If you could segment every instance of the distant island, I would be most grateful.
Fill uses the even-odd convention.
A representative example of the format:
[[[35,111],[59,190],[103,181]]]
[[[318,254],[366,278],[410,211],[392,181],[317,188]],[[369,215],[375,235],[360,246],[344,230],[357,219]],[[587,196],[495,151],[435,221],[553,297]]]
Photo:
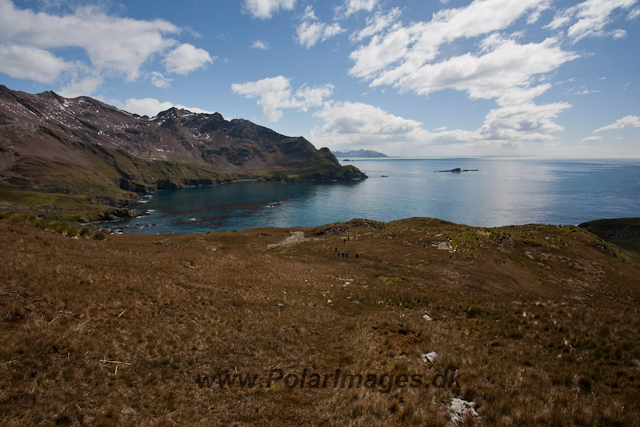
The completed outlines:
[[[342,151],[334,151],[333,153],[336,157],[340,158],[349,157],[372,158],[379,158],[388,157],[387,155],[376,151],[370,150],[365,150],[361,149],[359,150],[355,150],[340,152]]]

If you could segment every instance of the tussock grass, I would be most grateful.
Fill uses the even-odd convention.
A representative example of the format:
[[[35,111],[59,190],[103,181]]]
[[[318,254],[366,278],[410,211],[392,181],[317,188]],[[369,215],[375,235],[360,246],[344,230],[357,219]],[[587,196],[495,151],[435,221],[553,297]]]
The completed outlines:
[[[0,221],[0,323],[0,425],[248,425],[441,426],[452,425],[448,405],[455,396],[475,403],[479,417],[467,416],[462,425],[497,426],[563,425],[634,426],[640,417],[640,347],[636,336],[640,325],[640,276],[635,255],[620,249],[630,262],[624,262],[589,233],[575,228],[538,225],[484,229],[418,218],[381,225],[360,220],[323,229],[269,229],[189,235],[151,236],[120,235],[103,241],[69,238],[37,219],[14,221],[8,216]],[[333,389],[288,388],[280,382],[267,389],[265,383],[269,370],[275,367],[289,373],[315,372],[324,373],[422,374],[428,380],[448,369],[461,374],[458,388]],[[259,374],[261,385],[251,389],[197,386],[198,374]],[[291,235],[291,231],[303,231],[309,241],[266,249]],[[440,250],[431,245],[450,239],[456,251]],[[420,355],[434,350],[438,355],[434,364],[424,363]],[[335,248],[351,254],[348,260],[335,256]]]

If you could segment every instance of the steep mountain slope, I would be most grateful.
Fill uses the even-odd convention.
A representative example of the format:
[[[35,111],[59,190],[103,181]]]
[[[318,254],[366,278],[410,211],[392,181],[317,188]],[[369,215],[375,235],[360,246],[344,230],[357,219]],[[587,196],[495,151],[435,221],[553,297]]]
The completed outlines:
[[[66,99],[53,92],[46,92],[35,95],[14,91],[0,85],[0,183],[4,189],[85,195],[91,200],[110,205],[126,205],[134,192],[208,184],[235,179],[257,178],[285,180],[346,180],[367,178],[357,168],[350,166],[342,167],[328,149],[317,149],[303,137],[289,137],[242,119],[226,120],[219,114],[199,114],[172,108],[153,118],[132,114],[88,97]]]

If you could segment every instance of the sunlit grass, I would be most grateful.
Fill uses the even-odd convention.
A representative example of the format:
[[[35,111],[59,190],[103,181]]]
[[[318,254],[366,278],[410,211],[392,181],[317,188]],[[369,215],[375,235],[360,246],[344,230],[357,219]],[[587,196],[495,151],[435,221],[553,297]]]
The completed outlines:
[[[468,416],[462,424],[487,426],[586,425],[634,425],[640,416],[640,348],[638,344],[640,276],[635,255],[613,247],[601,248],[599,238],[574,227],[528,226],[482,229],[427,219],[412,219],[385,224],[361,220],[311,229],[265,229],[195,235],[113,236],[98,242],[92,229],[15,214],[0,215],[0,319],[0,425],[76,424],[83,425],[345,425],[357,426],[451,425],[448,406],[454,396],[475,403],[479,417]],[[388,392],[365,389],[319,389],[258,386],[252,389],[199,388],[197,374],[258,374],[264,379],[274,366],[288,373],[335,371],[398,375],[419,373],[430,379],[448,369],[461,373],[460,387],[420,389],[392,387]],[[309,240],[289,246],[266,247],[283,241],[293,231],[303,231]],[[444,239],[452,239],[455,253],[431,245]],[[422,354],[433,351],[439,354],[434,364],[424,363]],[[337,258],[335,248],[361,257]],[[624,263],[613,249],[629,259]]]

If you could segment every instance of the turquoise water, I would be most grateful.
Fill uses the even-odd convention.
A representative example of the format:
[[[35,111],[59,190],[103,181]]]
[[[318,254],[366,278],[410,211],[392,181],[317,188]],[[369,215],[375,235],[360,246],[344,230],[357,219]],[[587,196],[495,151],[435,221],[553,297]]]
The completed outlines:
[[[108,225],[120,225],[126,233],[188,233],[273,226],[277,227],[312,226],[358,218],[388,221],[417,216],[434,217],[458,223],[488,227],[526,223],[575,224],[594,219],[640,216],[640,160],[571,161],[494,158],[426,159],[384,158],[380,159],[355,159],[341,164],[353,164],[369,176],[368,180],[344,183],[276,183],[242,182],[209,187],[156,192],[141,207],[151,211],[150,215]],[[434,171],[454,169],[481,169],[477,172],[455,173],[439,173]]]

